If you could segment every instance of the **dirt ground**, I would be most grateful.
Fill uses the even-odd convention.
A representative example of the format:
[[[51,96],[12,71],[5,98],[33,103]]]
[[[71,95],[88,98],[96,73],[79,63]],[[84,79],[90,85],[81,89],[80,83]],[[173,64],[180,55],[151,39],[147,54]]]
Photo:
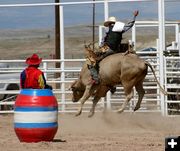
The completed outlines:
[[[6,151],[71,151],[164,151],[165,137],[170,136],[178,136],[180,132],[180,117],[164,117],[157,113],[124,113],[120,114],[109,112],[104,113],[96,113],[93,118],[88,118],[87,113],[83,113],[80,117],[75,117],[74,114],[65,114],[59,113],[58,120],[59,126],[58,131],[55,137],[53,142],[26,143],[21,143],[16,136],[13,125],[13,114],[5,115],[0,115],[0,142],[1,150]]]

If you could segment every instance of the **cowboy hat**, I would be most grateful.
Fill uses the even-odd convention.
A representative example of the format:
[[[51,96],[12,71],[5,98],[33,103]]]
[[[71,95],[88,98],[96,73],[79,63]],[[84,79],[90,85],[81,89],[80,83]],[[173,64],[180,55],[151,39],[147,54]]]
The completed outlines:
[[[109,17],[107,21],[104,22],[104,26],[107,27],[108,27],[110,23],[115,23],[116,22],[116,18],[114,16],[110,16],[112,17]]]
[[[40,57],[36,54],[33,54],[32,56],[26,59],[26,64],[31,65],[38,65],[42,62],[42,58],[38,58]]]

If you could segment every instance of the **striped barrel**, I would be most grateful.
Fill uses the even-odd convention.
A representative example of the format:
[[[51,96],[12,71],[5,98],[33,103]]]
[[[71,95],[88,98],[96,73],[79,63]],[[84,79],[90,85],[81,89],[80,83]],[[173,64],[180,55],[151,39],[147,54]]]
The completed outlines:
[[[14,129],[17,136],[21,142],[33,142],[48,141],[52,141],[57,131],[58,127],[58,106],[57,101],[51,90],[47,89],[23,89],[17,97],[15,102],[14,115]]]

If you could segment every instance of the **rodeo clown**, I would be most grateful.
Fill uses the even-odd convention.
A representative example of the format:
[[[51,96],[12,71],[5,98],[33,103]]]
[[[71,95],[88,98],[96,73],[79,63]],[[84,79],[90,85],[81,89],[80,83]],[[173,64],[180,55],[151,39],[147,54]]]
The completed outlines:
[[[119,46],[120,48],[123,33],[127,32],[130,28],[132,28],[135,22],[136,16],[138,16],[139,12],[140,11],[134,11],[133,16],[134,14],[133,20],[129,22],[126,24],[122,22],[118,21],[117,21],[115,17],[109,17],[109,19],[108,20],[104,22],[104,26],[107,27],[107,32],[101,45],[99,48],[99,49],[102,53],[102,54],[97,60],[97,64],[103,59],[108,56],[113,54],[121,52],[119,49]],[[88,64],[88,68],[90,71],[94,84],[99,84],[98,70],[97,65]],[[114,92],[115,91],[115,87],[114,90],[110,89]]]
[[[32,56],[26,59],[26,63],[28,66],[25,70],[21,72],[20,79],[20,85],[22,89],[51,89],[52,91],[52,87],[51,86],[46,84],[46,80],[44,76],[44,73],[40,70],[38,68],[41,62],[42,62],[42,58],[38,58],[40,57],[36,54],[33,54]]]

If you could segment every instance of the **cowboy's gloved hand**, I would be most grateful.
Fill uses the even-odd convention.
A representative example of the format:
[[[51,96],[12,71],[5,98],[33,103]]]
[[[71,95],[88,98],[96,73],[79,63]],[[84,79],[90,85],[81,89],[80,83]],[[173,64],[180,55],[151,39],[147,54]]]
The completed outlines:
[[[139,12],[137,9],[135,12],[134,10],[134,16],[138,16]]]

